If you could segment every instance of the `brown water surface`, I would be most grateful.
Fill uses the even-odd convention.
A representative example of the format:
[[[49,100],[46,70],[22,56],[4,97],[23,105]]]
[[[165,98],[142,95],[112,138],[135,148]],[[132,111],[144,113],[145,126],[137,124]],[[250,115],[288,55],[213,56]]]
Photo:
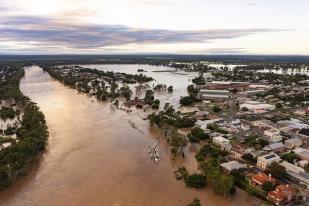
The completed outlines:
[[[47,150],[39,160],[39,164],[34,165],[32,171],[26,176],[19,178],[10,188],[0,192],[0,205],[29,205],[33,206],[48,205],[86,205],[121,206],[137,206],[141,205],[154,206],[166,205],[171,206],[182,206],[187,204],[197,197],[201,200],[204,206],[251,205],[254,199],[239,189],[234,197],[224,198],[213,194],[211,188],[203,190],[197,190],[186,188],[182,182],[176,180],[172,173],[179,165],[184,164],[189,167],[195,168],[196,164],[193,158],[194,154],[187,151],[187,158],[183,161],[173,161],[168,153],[168,149],[163,139],[160,140],[161,160],[159,164],[155,164],[149,159],[147,151],[149,145],[153,144],[159,134],[157,130],[148,126],[148,122],[140,118],[146,115],[141,111],[134,111],[130,114],[117,110],[108,103],[98,102],[90,97],[78,93],[74,90],[64,86],[52,78],[40,68],[36,66],[26,68],[26,73],[20,84],[22,92],[38,104],[45,115],[50,133]],[[141,132],[133,128],[128,124],[128,120],[135,122]]]

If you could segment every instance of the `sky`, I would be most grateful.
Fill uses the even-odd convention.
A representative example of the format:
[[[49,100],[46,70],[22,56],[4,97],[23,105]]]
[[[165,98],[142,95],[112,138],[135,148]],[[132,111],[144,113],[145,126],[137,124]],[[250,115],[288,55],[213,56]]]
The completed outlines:
[[[303,0],[0,0],[0,54],[140,54],[144,53],[165,54],[246,54],[269,55],[309,55],[309,0]]]

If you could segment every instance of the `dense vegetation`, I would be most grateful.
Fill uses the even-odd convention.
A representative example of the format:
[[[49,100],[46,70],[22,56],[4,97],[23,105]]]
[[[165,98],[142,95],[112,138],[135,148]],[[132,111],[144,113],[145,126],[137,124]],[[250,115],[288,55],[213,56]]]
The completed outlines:
[[[4,120],[9,119],[13,119],[16,115],[16,113],[14,109],[10,107],[2,106],[0,109],[0,118]]]
[[[84,68],[77,66],[67,66],[59,67],[48,65],[42,64],[43,69],[49,73],[53,77],[58,80],[62,82],[66,85],[76,89],[81,92],[85,93],[89,93],[95,96],[99,100],[106,100],[110,99],[113,100],[118,97],[124,97],[128,101],[130,100],[133,92],[127,84],[144,83],[154,80],[150,77],[148,77],[143,74],[130,74],[108,71],[103,71],[95,69],[88,68]],[[158,108],[158,103],[151,105],[155,108]],[[119,85],[121,82],[122,86]]]
[[[38,107],[20,92],[19,87],[19,79],[23,76],[24,72],[21,65],[13,65],[8,69],[2,69],[2,74],[5,80],[1,81],[0,96],[2,101],[12,101],[24,112],[19,126],[8,128],[9,132],[4,131],[7,134],[12,134],[16,133],[18,141],[6,137],[3,139],[8,139],[12,142],[11,146],[5,148],[0,151],[0,186],[8,186],[13,178],[22,173],[25,172],[29,162],[34,158],[34,156],[45,149],[46,141],[48,134],[47,128],[44,116],[40,111]],[[11,109],[6,109],[4,110],[8,111]],[[8,68],[4,66],[1,68]]]
[[[193,127],[196,120],[188,117],[182,116],[179,113],[175,112],[175,110],[172,105],[165,110],[159,112],[158,114],[154,113],[150,114],[148,117],[149,121],[150,119],[150,124],[155,124],[159,126],[160,127],[164,125],[165,124],[178,128],[184,128]]]

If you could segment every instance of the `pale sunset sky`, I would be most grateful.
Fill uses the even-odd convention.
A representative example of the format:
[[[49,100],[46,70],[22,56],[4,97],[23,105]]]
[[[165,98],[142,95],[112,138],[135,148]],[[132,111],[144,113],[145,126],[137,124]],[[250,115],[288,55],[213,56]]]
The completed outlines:
[[[309,0],[0,0],[0,54],[134,54],[149,53],[200,54],[246,54],[269,55],[309,55]]]

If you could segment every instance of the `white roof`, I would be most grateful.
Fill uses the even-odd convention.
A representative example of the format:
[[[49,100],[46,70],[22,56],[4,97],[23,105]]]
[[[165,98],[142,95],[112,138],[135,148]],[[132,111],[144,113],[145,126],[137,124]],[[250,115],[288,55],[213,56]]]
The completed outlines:
[[[294,151],[295,153],[301,156],[303,156],[307,158],[309,158],[309,150],[308,149],[300,148],[296,148]]]
[[[246,168],[245,167],[247,166],[244,164],[242,164],[237,161],[231,161],[229,162],[228,162],[220,164],[220,166],[221,166],[226,169],[226,170],[231,171],[234,169]]]
[[[214,140],[215,140],[219,142],[229,142],[229,140],[221,136],[218,136],[213,139]]]
[[[284,166],[287,170],[292,171],[296,173],[301,172],[305,172],[303,168],[297,166],[286,161],[282,161],[284,162],[280,163],[280,165]]]
[[[274,150],[280,148],[285,147],[283,143],[281,142],[276,142],[278,143],[273,143],[268,145],[263,148],[263,150],[268,150],[266,149]]]
[[[300,143],[301,145],[302,141],[302,140],[298,138],[293,138],[291,139],[285,140],[285,144],[296,144]]]

